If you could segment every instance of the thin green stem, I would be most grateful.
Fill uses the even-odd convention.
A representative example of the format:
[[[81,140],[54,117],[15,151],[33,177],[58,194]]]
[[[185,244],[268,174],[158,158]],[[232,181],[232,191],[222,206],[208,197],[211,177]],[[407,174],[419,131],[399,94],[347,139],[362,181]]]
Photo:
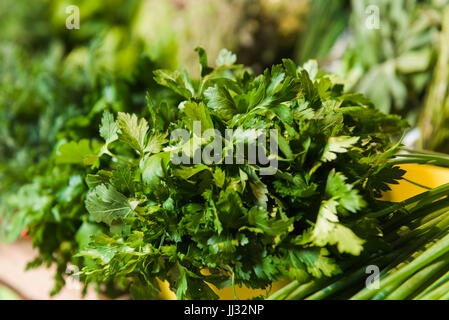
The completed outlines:
[[[442,199],[421,207],[418,211],[414,208],[406,213],[402,212],[398,212],[389,220],[383,224],[382,229],[387,233],[400,226],[409,225],[413,225],[418,219],[422,219],[419,222],[420,225],[432,219],[434,215],[440,214],[439,210],[449,207],[449,197],[446,197]]]
[[[449,293],[449,281],[447,281],[431,292],[420,299],[421,300],[438,300],[442,298],[448,291]]]
[[[297,288],[284,299],[287,300],[299,300],[316,291],[317,290],[321,289],[324,284],[329,283],[329,279],[316,279],[318,280],[313,280],[300,286]]]
[[[283,299],[300,285],[300,282],[296,280],[295,280],[291,282],[290,283],[279,290],[275,292],[266,299],[268,300],[281,300]]]
[[[449,291],[448,289],[447,293],[445,293],[442,297],[441,295],[440,300],[449,300]]]
[[[448,267],[449,261],[447,258],[436,262],[424,268],[416,273],[411,277],[403,283],[394,291],[385,298],[388,300],[403,300],[408,298],[418,289],[425,283],[431,279],[437,277],[442,270],[442,269]]]
[[[325,298],[353,284],[358,281],[366,275],[366,270],[365,266],[357,271],[351,274],[344,277],[328,286],[309,296],[304,300],[320,300]]]
[[[436,289],[442,285],[449,281],[449,271],[447,272],[439,278],[433,282],[425,289],[418,295],[413,299],[417,300],[425,300],[427,299],[429,294]]]
[[[417,271],[431,263],[449,251],[449,234],[446,234],[443,238],[438,241],[427,250],[417,257],[417,258],[394,273],[382,280],[381,281],[381,288],[389,288],[392,286],[399,285],[405,281],[409,277]],[[361,291],[350,299],[364,299],[369,298],[374,294],[370,292],[365,292]]]
[[[411,180],[404,177],[402,177],[402,179],[414,185],[427,190],[431,190],[432,188],[425,186],[416,182]]]
[[[389,163],[394,165],[407,164],[425,164],[441,166],[445,166],[445,167],[449,166],[449,159],[439,157],[435,157],[424,155],[415,155],[399,154],[401,155],[396,155],[402,157],[402,158],[391,160],[390,159]]]
[[[431,155],[444,158],[448,158],[449,160],[449,156],[447,154],[433,151],[421,149],[412,149],[404,147],[403,147],[400,149],[411,154],[422,154]]]
[[[432,228],[436,228],[435,229],[434,233],[441,231],[439,230],[444,230],[449,227],[449,208],[444,208],[438,211],[440,214],[435,217],[431,220],[421,225],[414,229],[404,233],[396,240],[391,244],[397,247],[402,244],[412,240],[415,238],[421,237],[424,233],[428,232],[432,233]]]
[[[379,211],[366,214],[366,217],[371,218],[378,218],[386,215],[403,208],[409,205],[416,203],[428,203],[437,199],[444,196],[449,194],[449,183],[442,185],[431,190],[427,191],[398,203],[396,203],[384,209]]]
[[[134,165],[135,164],[131,161],[127,159],[120,156],[114,154],[108,150],[105,153],[112,157],[117,159],[118,160],[126,163],[130,165]]]

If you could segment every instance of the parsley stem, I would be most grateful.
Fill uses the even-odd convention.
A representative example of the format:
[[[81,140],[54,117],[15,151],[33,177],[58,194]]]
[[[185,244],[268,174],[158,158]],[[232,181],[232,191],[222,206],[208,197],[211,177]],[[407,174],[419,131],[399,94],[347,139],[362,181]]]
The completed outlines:
[[[427,190],[431,190],[432,188],[425,186],[416,182],[411,180],[404,177],[402,177],[402,179],[414,185]]]
[[[129,160],[122,157],[114,154],[108,150],[105,153],[112,157],[117,159],[118,160],[126,163],[130,165],[134,165],[134,163],[130,161]]]

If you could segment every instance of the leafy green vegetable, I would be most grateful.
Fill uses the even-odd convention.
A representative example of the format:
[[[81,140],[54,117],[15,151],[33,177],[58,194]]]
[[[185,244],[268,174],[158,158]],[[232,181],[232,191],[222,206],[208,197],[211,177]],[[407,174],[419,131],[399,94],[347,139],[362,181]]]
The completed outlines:
[[[102,184],[96,187],[86,198],[86,207],[96,222],[103,222],[110,225],[117,219],[123,219],[133,214],[133,210],[136,205],[129,202],[125,196],[116,190],[110,184],[108,187]]]
[[[391,142],[392,135],[400,133],[408,124],[396,116],[385,115],[378,111],[362,96],[344,94],[342,82],[331,75],[320,73],[313,61],[299,68],[289,59],[256,77],[249,68],[234,64],[235,58],[227,50],[220,53],[215,69],[208,66],[205,50],[198,49],[203,77],[198,81],[185,81],[190,78],[173,71],[155,72],[156,81],[174,90],[182,102],[155,105],[149,97],[150,121],[133,114],[118,113],[115,125],[109,113],[104,114],[100,132],[107,146],[117,127],[118,141],[114,142],[115,154],[102,153],[100,169],[86,178],[90,188],[85,204],[91,217],[108,225],[108,230],[91,238],[91,243],[77,255],[89,259],[90,263],[81,268],[87,282],[101,282],[111,278],[117,283],[132,283],[131,292],[138,299],[156,297],[158,290],[156,279],[167,280],[180,299],[204,299],[216,297],[208,284],[220,287],[244,284],[251,288],[263,288],[278,280],[291,277],[300,280],[328,277],[342,272],[340,262],[345,257],[358,256],[363,252],[367,234],[379,239],[376,220],[365,218],[362,214],[366,206],[381,208],[387,205],[377,199],[382,191],[388,189],[387,183],[396,182],[405,173],[388,162],[400,146]],[[279,146],[278,150],[264,146],[255,162],[253,146],[260,138]],[[204,161],[203,154],[218,142],[224,142],[215,149],[219,155],[213,161]],[[178,129],[188,134],[182,139],[166,136]],[[108,155],[117,160],[103,167],[103,158]],[[212,140],[205,137],[206,129],[215,130]],[[157,117],[165,110],[170,110],[171,117]],[[251,150],[239,155],[238,149],[243,146]],[[174,156],[182,155],[184,161],[174,161]],[[267,166],[276,169],[267,175]],[[201,131],[195,127],[199,122]]]

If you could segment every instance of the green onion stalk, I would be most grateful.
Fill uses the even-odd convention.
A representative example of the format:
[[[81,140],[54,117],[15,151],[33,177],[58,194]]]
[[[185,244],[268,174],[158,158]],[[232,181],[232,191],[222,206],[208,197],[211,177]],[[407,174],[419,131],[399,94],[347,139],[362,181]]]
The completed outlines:
[[[394,203],[382,210],[365,213],[365,217],[378,219],[381,223],[383,239],[388,245],[384,248],[375,252],[368,252],[349,262],[343,262],[342,271],[340,275],[329,278],[310,279],[302,282],[296,279],[267,298],[271,300],[297,300],[301,299],[310,300],[335,299],[368,300],[402,300],[406,299],[423,300],[449,300],[449,183],[432,189],[398,203]],[[400,153],[391,161],[395,164],[426,164],[449,167],[449,155],[425,151],[416,151],[403,148],[406,153]],[[367,276],[366,267],[370,265],[376,265],[381,272],[375,278],[377,285],[366,285]]]

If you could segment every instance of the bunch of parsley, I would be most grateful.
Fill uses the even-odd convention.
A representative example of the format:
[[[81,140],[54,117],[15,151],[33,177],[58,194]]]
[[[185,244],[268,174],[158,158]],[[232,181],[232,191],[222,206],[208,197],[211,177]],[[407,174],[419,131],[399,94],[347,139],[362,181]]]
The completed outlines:
[[[299,68],[288,58],[257,76],[248,68],[235,64],[237,56],[226,50],[221,50],[214,69],[208,65],[206,53],[198,47],[202,78],[195,82],[184,72],[161,70],[155,72],[155,80],[179,95],[180,103],[156,102],[148,95],[149,118],[140,118],[133,114],[119,113],[116,118],[109,111],[103,114],[100,130],[104,142],[92,150],[83,147],[86,142],[71,142],[59,151],[63,154],[75,154],[87,164],[99,164],[100,168],[85,178],[89,188],[85,203],[91,219],[109,228],[91,237],[90,242],[78,255],[90,261],[81,271],[87,282],[99,282],[109,279],[128,287],[133,297],[139,299],[156,297],[159,290],[158,280],[167,280],[180,299],[200,299],[217,298],[208,283],[221,287],[243,284],[251,288],[265,288],[275,281],[288,278],[301,280],[326,277],[341,273],[341,262],[361,254],[366,245],[381,243],[376,219],[362,215],[364,208],[383,208],[385,204],[377,199],[390,183],[396,183],[405,172],[389,162],[400,146],[391,142],[392,136],[401,132],[408,124],[397,116],[380,113],[363,95],[343,93],[343,82],[334,76],[319,72],[313,60]],[[224,155],[239,144],[250,145],[257,139],[257,129],[262,129],[267,141],[275,140],[280,149],[277,155],[265,148],[267,158],[277,157],[278,167],[274,175],[261,174],[265,167],[261,162],[252,163],[246,151],[243,162],[224,163]],[[173,153],[181,153],[191,161],[197,151],[206,147],[211,142],[193,129],[195,121],[201,121],[201,130],[216,129],[216,138],[224,137],[226,129],[234,129],[234,135],[225,144],[220,161],[184,164],[171,161]],[[186,129],[190,134],[188,141],[179,141],[169,136],[176,129]],[[112,159],[105,167],[102,162]]]

